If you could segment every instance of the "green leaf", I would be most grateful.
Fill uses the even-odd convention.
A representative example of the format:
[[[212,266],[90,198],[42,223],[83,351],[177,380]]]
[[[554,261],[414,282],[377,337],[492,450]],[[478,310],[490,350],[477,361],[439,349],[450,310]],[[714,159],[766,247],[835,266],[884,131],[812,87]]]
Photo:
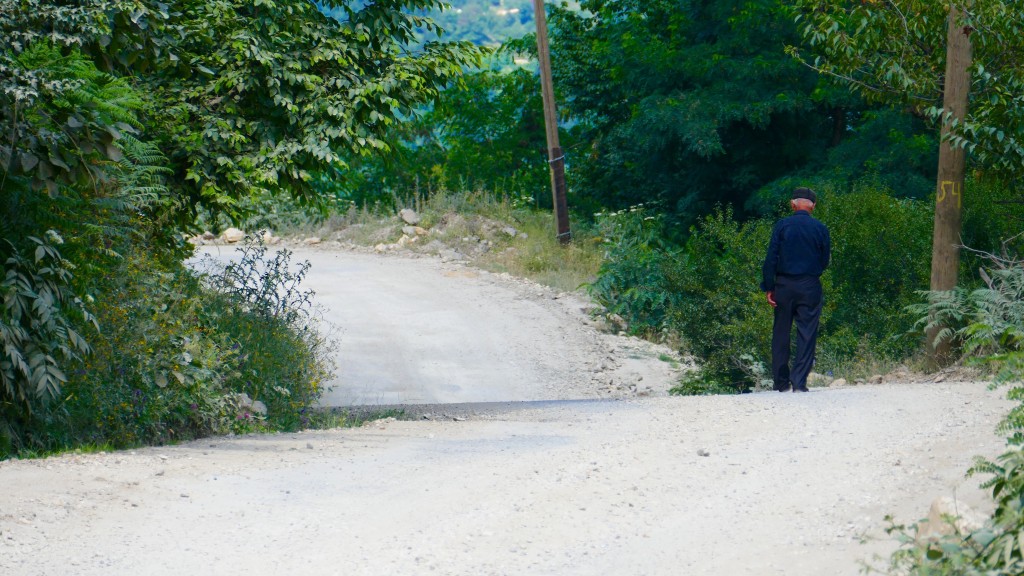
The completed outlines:
[[[31,171],[39,162],[39,158],[29,152],[21,152],[21,163],[23,171],[27,173]]]
[[[51,152],[48,157],[49,163],[54,166],[60,167],[66,171],[71,171],[70,167],[61,159],[59,155]]]
[[[111,143],[105,147],[106,154],[109,159],[115,162],[118,162],[124,159],[124,153],[118,145]]]

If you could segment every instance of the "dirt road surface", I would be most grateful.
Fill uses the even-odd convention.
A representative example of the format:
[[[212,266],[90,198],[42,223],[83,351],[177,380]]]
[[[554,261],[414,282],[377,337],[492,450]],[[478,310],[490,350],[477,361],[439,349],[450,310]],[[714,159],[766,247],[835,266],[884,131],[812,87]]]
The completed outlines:
[[[591,306],[577,295],[558,293],[534,283],[428,258],[389,257],[340,251],[299,249],[294,252],[293,263],[308,260],[313,266],[303,285],[316,291],[316,302],[326,320],[336,325],[339,344],[337,355],[338,374],[322,402],[328,406],[342,406],[555,400],[664,394],[677,373],[669,363],[657,359],[674,351],[634,338],[622,338],[597,331],[584,310]],[[234,249],[211,247],[202,252],[221,261],[231,257]]]
[[[437,408],[423,421],[380,421],[358,429],[205,440],[183,445],[104,454],[69,454],[44,460],[0,462],[0,575],[238,574],[670,575],[857,575],[861,563],[896,546],[883,530],[886,513],[906,522],[921,518],[934,498],[947,495],[985,511],[987,504],[976,479],[963,478],[974,455],[998,455],[1004,443],[993,429],[1010,404],[980,383],[900,384],[816,390],[809,394],[760,393],[733,397],[676,398],[663,395],[674,377],[656,349],[634,340],[601,334],[588,324],[577,301],[518,281],[421,260],[310,251],[316,283],[337,288],[336,302],[349,301],[356,309],[329,308],[343,327],[341,360],[352,360],[338,382],[358,390],[336,391],[330,403],[394,398],[403,401],[574,400]],[[377,350],[394,365],[357,365]],[[385,302],[351,293],[360,281]],[[393,380],[404,373],[415,386],[401,390]],[[483,329],[458,311],[484,318]],[[446,358],[439,365],[426,362],[435,354]],[[431,381],[455,383],[432,389]]]

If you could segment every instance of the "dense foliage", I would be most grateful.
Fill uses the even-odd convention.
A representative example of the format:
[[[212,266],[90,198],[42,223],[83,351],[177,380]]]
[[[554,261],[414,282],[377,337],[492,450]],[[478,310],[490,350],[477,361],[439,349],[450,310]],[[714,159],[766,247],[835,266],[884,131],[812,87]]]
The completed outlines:
[[[702,219],[681,248],[664,242],[657,217],[642,211],[616,213],[600,217],[616,224],[605,224],[609,249],[599,277],[590,287],[592,294],[641,333],[677,334],[684,340],[684,347],[702,360],[702,372],[678,391],[694,393],[748,390],[763,383],[768,376],[772,313],[758,287],[761,266],[773,223],[770,218],[738,222],[731,211],[724,208]],[[917,300],[916,290],[927,284],[931,213],[928,202],[894,199],[888,190],[867,182],[848,194],[831,194],[816,214],[829,226],[834,240],[833,265],[824,278],[826,299],[819,344],[819,370],[830,370],[864,353],[897,358],[918,346],[914,337],[894,338],[911,331],[914,319],[902,311]]]
[[[152,183],[159,169],[149,164],[160,156],[154,149],[124,134],[138,123],[136,115],[142,100],[127,83],[100,72],[75,49],[64,55],[55,47],[44,43],[31,46],[10,61],[35,89],[27,94],[7,90],[3,113],[11,122],[12,130],[0,149],[3,172],[0,208],[3,242],[0,249],[5,261],[4,304],[0,314],[4,352],[0,365],[4,376],[3,405],[19,413],[30,414],[35,404],[59,398],[60,386],[67,378],[64,365],[89,350],[85,339],[95,334],[92,317],[82,297],[89,293],[88,277],[100,273],[99,265],[110,253],[107,243],[128,241],[131,215],[159,206],[164,187]]]
[[[5,277],[0,285],[3,297],[3,313],[0,317],[0,340],[3,344],[4,356],[0,364],[0,379],[3,395],[17,409],[29,412],[37,398],[54,398],[67,378],[61,366],[90,352],[90,348],[69,316],[75,312],[88,320],[92,318],[69,287],[71,276],[70,266],[54,245],[63,241],[54,231],[48,231],[48,239],[28,238],[38,246],[32,256],[25,256],[14,250],[5,263]]]
[[[346,16],[343,21],[328,18],[312,3],[291,0],[278,2],[198,1],[169,5],[148,0],[88,1],[70,8],[42,0],[17,3],[5,0],[0,32],[13,41],[2,57],[4,94],[18,102],[46,96],[39,88],[60,90],[68,75],[48,78],[26,72],[13,59],[38,43],[55,39],[62,46],[78,47],[102,69],[132,74],[149,99],[147,126],[167,156],[171,189],[189,200],[179,205],[187,212],[196,205],[231,212],[238,200],[263,190],[313,200],[313,175],[328,166],[343,167],[346,159],[388,148],[383,136],[390,124],[431,98],[479,54],[468,44],[429,43],[414,55],[402,48],[414,40],[417,28],[431,27],[429,20],[404,10],[438,8],[438,0],[371,2],[357,8],[345,2],[326,3]],[[62,169],[65,158],[44,154],[38,163],[22,161],[21,166],[36,175]],[[30,151],[31,139],[21,137],[7,143],[15,159]],[[92,131],[104,140],[100,153],[120,134]],[[4,125],[17,119],[12,107],[5,107]],[[90,130],[77,118],[65,129]]]
[[[807,186],[817,189],[832,189],[840,192],[851,190],[866,179],[886,187],[894,197],[927,200],[935,189],[935,171],[938,153],[938,137],[923,121],[903,111],[891,108],[879,108],[859,111],[849,110],[843,115],[850,124],[839,143],[811,159],[802,167],[766,184],[747,200],[746,207],[751,215],[771,215],[796,187]]]
[[[809,45],[813,66],[825,74],[839,79],[871,100],[907,106],[917,114],[937,120],[943,120],[942,93],[946,51],[948,3],[914,0],[894,2],[851,2],[828,0],[799,0],[792,4],[800,22],[802,36]],[[953,127],[952,143],[966,149],[975,163],[995,173],[1010,177],[1020,177],[1024,171],[1024,75],[1019,63],[1024,55],[1024,20],[1019,2],[1012,0],[975,0],[954,4],[966,13],[959,24],[969,32],[972,52],[970,101],[966,121]]]
[[[390,202],[393,197],[405,197],[416,191],[423,195],[445,189],[470,190],[481,189],[500,193],[528,204],[550,205],[549,176],[546,156],[539,80],[533,72],[517,67],[506,67],[508,55],[502,54],[494,59],[490,68],[467,72],[459,83],[445,90],[434,105],[407,122],[395,127],[391,134],[393,154],[360,160],[343,184],[335,183],[338,196],[363,204],[375,202]]]
[[[285,196],[303,204],[318,202],[318,179],[326,170],[344,168],[347,160],[388,149],[384,138],[391,126],[437,95],[438,90],[476,61],[480,51],[466,44],[428,43],[412,53],[406,49],[418,30],[435,26],[419,13],[442,6],[435,0],[325,3],[344,17],[332,20],[314,4],[300,0],[161,3],[149,0],[88,0],[71,4],[46,0],[0,0],[0,155],[0,261],[4,261],[0,313],[0,421],[0,455],[86,442],[120,445],[175,439],[250,425],[234,416],[247,406],[266,406],[258,425],[293,427],[302,424],[300,413],[316,401],[328,367],[324,341],[298,302],[287,304],[288,314],[267,314],[244,294],[199,279],[183,266],[183,236],[198,208],[235,217],[258,196]],[[262,299],[276,292],[281,275],[260,276]]]
[[[740,208],[756,189],[806,163],[811,155],[827,146],[831,137],[830,110],[839,103],[815,98],[818,76],[775,49],[786,38],[796,39],[794,27],[775,2],[726,1],[716,3],[618,0],[582,2],[583,12],[562,8],[553,10],[551,18],[555,63],[555,81],[564,95],[567,113],[580,122],[587,147],[572,158],[579,183],[598,201],[617,207],[658,200],[670,215],[687,222],[723,201]]]

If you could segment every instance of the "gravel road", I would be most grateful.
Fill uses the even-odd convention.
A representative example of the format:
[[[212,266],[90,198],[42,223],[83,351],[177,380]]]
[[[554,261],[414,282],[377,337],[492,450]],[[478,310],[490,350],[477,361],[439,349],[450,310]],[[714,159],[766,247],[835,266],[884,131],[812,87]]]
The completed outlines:
[[[623,338],[597,331],[585,310],[593,307],[576,294],[558,293],[532,282],[424,257],[418,258],[295,248],[293,262],[309,261],[313,266],[303,285],[316,291],[316,302],[326,319],[337,327],[339,346],[337,354],[338,374],[322,402],[328,406],[358,406],[586,399],[666,394],[677,372],[670,364],[656,358],[674,355],[673,350],[634,338]],[[221,261],[231,257],[234,249],[208,246],[202,253]]]
[[[420,421],[379,421],[358,429],[204,440],[183,445],[104,454],[69,454],[44,460],[0,462],[0,575],[258,574],[651,575],[857,575],[861,563],[896,546],[883,532],[886,513],[906,522],[921,518],[934,498],[948,495],[982,510],[989,508],[976,480],[963,477],[974,455],[996,456],[1004,444],[993,428],[1011,404],[981,383],[897,384],[816,390],[804,395],[769,392],[730,397],[675,398],[664,395],[673,375],[652,347],[595,331],[572,297],[553,295],[532,285],[436,262],[323,252],[335,268],[313,262],[315,280],[347,291],[352,276],[363,274],[387,302],[362,316],[349,310],[336,320],[344,327],[342,356],[381,347],[405,366],[366,367],[342,373],[342,385],[373,371],[379,387],[346,398],[380,398],[394,374],[413,374],[420,392],[401,391],[395,397],[407,401],[570,400],[562,402],[478,404],[450,419],[444,406]],[[472,324],[458,310],[486,318],[488,334],[462,327],[450,365],[422,370],[416,347],[451,325]],[[474,376],[442,390],[429,389],[431,378],[456,379],[462,364]],[[418,325],[413,321],[421,310],[456,308]],[[492,387],[488,367],[507,368],[509,375]],[[318,276],[318,268],[331,270],[330,281]]]

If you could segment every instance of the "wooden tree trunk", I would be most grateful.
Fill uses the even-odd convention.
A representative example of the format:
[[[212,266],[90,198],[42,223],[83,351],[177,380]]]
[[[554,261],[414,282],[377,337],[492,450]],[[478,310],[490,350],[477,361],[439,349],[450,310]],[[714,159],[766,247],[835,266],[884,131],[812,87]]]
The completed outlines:
[[[947,56],[943,106],[946,116],[942,124],[942,139],[939,158],[934,225],[932,266],[930,287],[932,291],[948,291],[957,287],[960,258],[961,222],[964,188],[965,152],[963,148],[951,145],[947,138],[953,120],[962,121],[966,115],[971,78],[969,72],[972,55],[969,36],[971,31],[959,23],[963,10],[952,5],[949,12]],[[937,337],[943,326],[935,326],[928,330],[926,348],[932,368],[950,363],[950,344],[948,340],[937,342]]]

